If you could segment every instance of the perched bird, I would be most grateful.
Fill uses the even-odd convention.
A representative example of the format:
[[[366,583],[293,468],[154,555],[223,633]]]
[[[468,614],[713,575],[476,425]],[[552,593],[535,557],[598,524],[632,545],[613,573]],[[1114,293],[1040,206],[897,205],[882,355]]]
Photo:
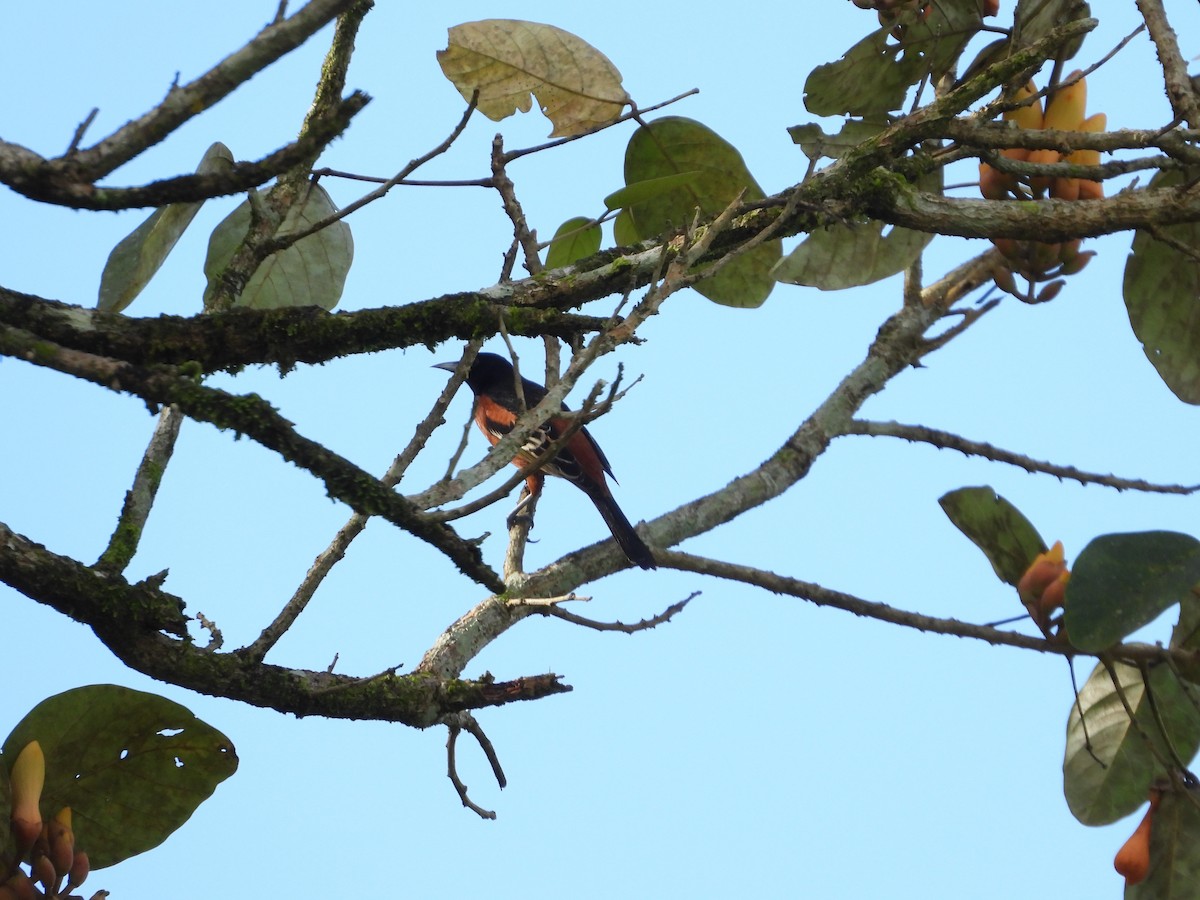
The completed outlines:
[[[603,452],[586,428],[580,427],[557,452],[526,480],[530,498],[538,497],[547,474],[565,478],[582,490],[594,504],[629,561],[645,569],[657,568],[652,553],[618,506],[605,480],[605,475],[612,477],[611,468]],[[516,391],[513,366],[506,358],[491,353],[479,353],[475,359],[465,382],[474,393],[474,420],[492,446],[511,431],[522,410]],[[552,417],[530,436],[513,460],[513,464],[521,468],[540,462],[553,443],[564,434],[570,423],[565,419]],[[526,406],[532,409],[546,394],[546,388],[522,377],[521,382]],[[439,363],[436,368],[455,371],[457,362]]]

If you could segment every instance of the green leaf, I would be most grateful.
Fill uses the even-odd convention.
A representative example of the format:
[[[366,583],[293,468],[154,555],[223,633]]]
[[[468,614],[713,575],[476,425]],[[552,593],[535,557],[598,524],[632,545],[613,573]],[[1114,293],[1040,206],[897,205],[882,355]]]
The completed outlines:
[[[935,80],[952,68],[963,48],[978,30],[981,20],[978,0],[943,0],[929,6],[929,12],[923,19],[914,12],[903,13],[896,22],[904,31],[898,41],[892,38],[893,24],[882,28],[855,44],[839,61],[815,67],[806,80],[804,99],[806,108],[815,115],[828,116],[838,115],[873,116],[901,109],[910,87],[927,78]]]
[[[2,746],[6,773],[25,744],[38,739],[46,758],[46,778],[42,802],[43,814],[48,817],[64,807],[71,806],[77,846],[88,853],[93,870],[109,866],[159,845],[191,816],[200,803],[237,769],[237,758],[230,740],[180,705],[158,696],[113,685],[92,685],[71,690],[42,701],[16,727]]]
[[[1173,649],[1200,651],[1200,596],[1194,590],[1189,592],[1181,599],[1179,619],[1173,628],[1169,646]],[[1177,667],[1182,677],[1193,684],[1200,684],[1200,659],[1193,662],[1178,661]]]
[[[1154,741],[1153,750],[1134,727],[1104,666],[1098,664],[1081,690],[1069,716],[1064,763],[1064,793],[1072,814],[1084,825],[1107,825],[1137,810],[1146,800],[1151,783],[1163,771],[1154,754],[1171,758],[1155,718],[1138,668],[1118,663],[1114,669],[1140,729]],[[1160,666],[1151,670],[1150,689],[1174,746],[1186,764],[1200,745],[1200,715],[1169,667]]]
[[[575,217],[564,222],[558,229],[548,248],[545,264],[546,268],[557,268],[569,265],[599,251],[602,235],[600,226],[588,217]]]
[[[1015,587],[1037,555],[1047,551],[1046,544],[1034,527],[1015,507],[989,486],[956,489],[942,496],[938,502],[953,524],[984,552],[998,577],[1003,581]]]
[[[1200,268],[1192,257],[1157,239],[1147,231],[1136,231],[1124,273],[1123,294],[1131,325],[1146,355],[1170,390],[1185,403],[1200,404],[1200,298]],[[1200,222],[1161,227],[1162,234],[1194,250],[1200,249]],[[1173,187],[1192,180],[1194,172],[1171,171],[1158,174],[1151,181],[1151,188]]]
[[[1200,879],[1200,790],[1193,787],[1185,791],[1168,790],[1163,792],[1158,808],[1154,812],[1150,834],[1150,867],[1145,881],[1126,889],[1125,900],[1195,900]]]
[[[608,211],[629,207],[655,199],[676,189],[691,185],[701,173],[697,171],[689,171],[650,179],[631,184],[612,193],[605,198],[604,202]]]
[[[625,221],[619,215],[615,228],[618,242],[627,245],[632,234],[642,241],[691,224],[698,209],[701,217],[713,217],[725,209],[742,193],[745,200],[763,199],[763,192],[750,173],[739,151],[710,129],[692,119],[666,116],[636,130],[627,147],[625,159],[625,181],[632,196],[642,195],[643,199],[624,207]],[[715,302],[736,307],[758,307],[764,302],[775,284],[769,273],[782,254],[781,241],[769,241],[736,258],[715,276],[695,284],[697,291]],[[677,180],[664,190],[662,179],[672,177]]]
[[[893,226],[887,235],[883,235],[885,223],[878,221],[867,221],[849,225],[834,225],[816,230],[776,266],[773,272],[775,279],[788,283],[811,286],[823,290],[838,290],[872,283],[902,271],[913,263],[932,239],[933,235]]]
[[[757,308],[764,303],[774,286],[775,281],[771,274],[782,253],[782,244],[778,241],[771,241],[738,256],[715,275],[693,285],[694,289],[703,296],[718,304],[735,308]]]
[[[1072,569],[1066,592],[1064,619],[1069,640],[1073,646],[1090,653],[1103,651],[1154,619],[1166,609],[1180,602],[1200,580],[1200,542],[1190,536],[1173,532],[1158,531],[1140,533],[1104,535],[1093,539],[1081,553]]]
[[[575,35],[549,25],[509,19],[490,19],[450,27],[447,49],[436,53],[443,72],[468,102],[478,89],[477,109],[494,121],[531,109],[531,93],[536,96],[541,110],[553,123],[552,137],[584,134],[618,118],[629,101],[618,70],[604,54]]]
[[[285,307],[317,306],[330,311],[340,298],[353,256],[353,241],[349,227],[344,220],[339,220],[264,260],[248,281],[235,306],[261,309]],[[217,278],[222,274],[247,234],[251,220],[251,206],[246,200],[220,223],[211,235],[204,270],[208,281],[204,301],[206,310],[216,289]],[[278,232],[281,237],[302,231],[335,212],[337,208],[321,185],[310,185],[307,198],[290,209]]]
[[[13,840],[11,832],[11,823],[12,801],[9,777],[9,763],[15,762],[15,753],[13,759],[0,766],[0,864],[7,860]]]
[[[637,244],[642,240],[639,235],[628,208],[620,210],[613,223],[614,239],[618,246],[629,246]]]
[[[203,201],[187,203],[174,203],[157,209],[141,225],[119,242],[110,254],[101,277],[97,309],[108,312],[122,312],[138,296],[162,264],[201,207]],[[226,146],[218,142],[209,147],[196,170],[197,175],[225,171],[233,164],[233,156]]]

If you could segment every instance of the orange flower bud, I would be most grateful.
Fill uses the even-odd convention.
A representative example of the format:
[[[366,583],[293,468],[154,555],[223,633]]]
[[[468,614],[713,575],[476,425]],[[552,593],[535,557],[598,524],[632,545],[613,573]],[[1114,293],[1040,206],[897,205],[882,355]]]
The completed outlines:
[[[1081,78],[1073,83],[1059,88],[1055,91],[1046,108],[1042,127],[1049,129],[1064,130],[1079,130],[1085,118],[1087,92],[1086,79]],[[1081,74],[1078,69],[1065,79],[1069,80]]]
[[[66,892],[68,893],[76,887],[82,884],[86,879],[90,871],[90,862],[87,853],[80,850],[76,850],[73,861],[69,871]]]
[[[33,884],[27,874],[22,870],[18,869],[16,873],[5,882],[4,886],[11,889],[17,900],[35,900],[38,896]]]
[[[1119,850],[1114,859],[1114,867],[1118,873],[1125,877],[1127,886],[1138,884],[1146,878],[1150,867],[1150,840],[1153,815],[1161,798],[1161,791],[1150,790],[1150,807],[1131,836]]]
[[[1043,614],[1044,593],[1068,571],[1065,562],[1064,549],[1061,541],[1056,541],[1052,548],[1037,555],[1017,584],[1018,593],[1022,603],[1039,624],[1043,625],[1048,621],[1049,613]],[[1066,583],[1064,579],[1056,590],[1065,591]],[[1051,611],[1058,606],[1050,606]],[[1053,283],[1061,285],[1061,281]]]
[[[41,883],[47,896],[54,896],[57,892],[57,888],[60,878],[48,856],[38,856],[32,862],[32,875],[34,881]]]
[[[39,743],[35,740],[26,745],[17,756],[10,773],[12,804],[11,822],[19,857],[23,857],[41,834],[43,825],[40,809],[40,799],[45,777],[45,758]]]
[[[47,825],[48,855],[58,873],[65,874],[70,870],[74,860],[74,837],[71,821],[72,817],[70,807],[63,807]]]

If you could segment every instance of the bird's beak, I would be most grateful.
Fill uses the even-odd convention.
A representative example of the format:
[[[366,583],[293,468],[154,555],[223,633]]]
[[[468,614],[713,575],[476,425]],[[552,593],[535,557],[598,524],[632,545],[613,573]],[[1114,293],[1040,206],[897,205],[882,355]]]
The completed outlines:
[[[458,366],[458,362],[442,362],[444,363],[439,363],[432,366],[433,368],[445,370],[450,372],[454,372]]]

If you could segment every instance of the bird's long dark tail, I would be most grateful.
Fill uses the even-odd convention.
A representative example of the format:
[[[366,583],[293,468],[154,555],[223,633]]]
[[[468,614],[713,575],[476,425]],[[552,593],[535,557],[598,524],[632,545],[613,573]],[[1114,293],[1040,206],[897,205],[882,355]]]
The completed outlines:
[[[630,562],[644,569],[653,569],[657,568],[652,552],[637,533],[609,492],[590,489],[585,489],[609,528],[614,538]]]

